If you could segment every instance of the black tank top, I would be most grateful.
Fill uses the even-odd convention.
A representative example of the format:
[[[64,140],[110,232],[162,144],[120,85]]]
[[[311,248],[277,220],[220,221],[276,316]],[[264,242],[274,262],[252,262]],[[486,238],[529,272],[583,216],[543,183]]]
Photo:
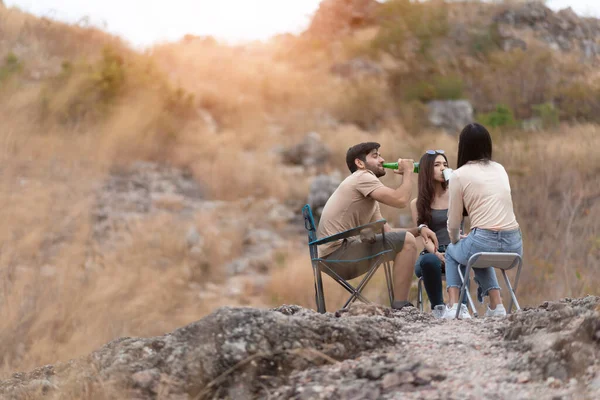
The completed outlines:
[[[443,245],[446,246],[450,244],[450,240],[447,228],[448,209],[439,210],[437,209],[431,209],[431,223],[428,227],[433,231],[434,231],[437,237],[439,245]]]

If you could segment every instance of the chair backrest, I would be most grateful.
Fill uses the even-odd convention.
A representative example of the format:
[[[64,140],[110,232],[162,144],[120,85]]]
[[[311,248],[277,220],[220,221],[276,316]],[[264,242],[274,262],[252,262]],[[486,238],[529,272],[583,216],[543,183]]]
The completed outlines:
[[[509,270],[519,265],[523,261],[520,255],[516,253],[508,253],[486,252],[480,252],[471,256],[468,262],[471,266],[471,268],[482,268],[493,267],[505,270]]]
[[[307,204],[303,207],[302,212],[303,214],[305,227],[308,233],[308,238],[309,244],[317,239],[316,228],[311,208],[309,204]]]
[[[316,227],[311,208],[309,204],[306,204],[303,208],[302,212],[303,214],[305,226],[308,234],[308,238],[309,252],[312,260],[318,259],[318,250],[317,245],[313,243],[317,240]]]

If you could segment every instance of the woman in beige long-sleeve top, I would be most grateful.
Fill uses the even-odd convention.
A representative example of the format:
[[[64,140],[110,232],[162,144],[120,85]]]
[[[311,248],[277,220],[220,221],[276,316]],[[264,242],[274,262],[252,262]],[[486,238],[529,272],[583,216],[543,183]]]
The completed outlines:
[[[459,264],[465,273],[465,266],[472,255],[479,252],[508,252],[522,254],[522,238],[520,229],[514,214],[508,175],[502,165],[492,160],[492,141],[489,132],[481,124],[473,123],[468,125],[462,130],[459,139],[457,168],[450,177],[449,186],[448,230],[451,242],[445,253],[446,277],[450,308],[446,310],[445,317],[455,318],[461,282],[458,272]],[[475,279],[478,285],[478,299],[483,303],[483,297],[489,296],[490,300],[485,316],[505,316],[506,311],[502,303],[499,286],[494,269],[490,267],[483,269],[474,269]],[[461,237],[460,230],[464,210],[470,218],[471,231],[468,236]],[[471,318],[464,303],[460,313],[462,318]]]

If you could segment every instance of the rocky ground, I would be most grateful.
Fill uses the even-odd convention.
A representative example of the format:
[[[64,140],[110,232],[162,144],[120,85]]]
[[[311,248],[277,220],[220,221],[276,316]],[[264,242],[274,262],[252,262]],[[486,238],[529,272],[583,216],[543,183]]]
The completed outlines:
[[[322,398],[359,399],[477,399],[585,399],[600,398],[600,297],[589,296],[582,299],[565,299],[522,311],[503,319],[476,319],[468,321],[437,320],[414,309],[396,311],[380,306],[355,305],[347,311],[322,315],[296,306],[283,306],[273,310],[246,308],[222,308],[201,320],[161,337],[117,339],[87,357],[67,363],[42,367],[29,373],[20,373],[0,383],[0,397],[5,398],[61,398],[65,397],[158,399],[249,398],[313,399]]]

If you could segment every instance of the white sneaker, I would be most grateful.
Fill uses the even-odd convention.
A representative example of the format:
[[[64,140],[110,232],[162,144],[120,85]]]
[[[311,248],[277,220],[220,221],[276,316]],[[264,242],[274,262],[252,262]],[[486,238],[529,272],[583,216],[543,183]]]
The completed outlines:
[[[494,310],[490,309],[488,305],[485,315],[485,317],[503,317],[507,315],[505,308],[502,304],[498,304]]]
[[[444,315],[443,318],[448,319],[454,319],[456,316],[457,309],[458,307],[458,303],[456,303],[451,307],[446,306],[446,310]],[[465,304],[461,304],[461,308],[459,316],[460,316],[460,319],[471,319],[471,316]]]

